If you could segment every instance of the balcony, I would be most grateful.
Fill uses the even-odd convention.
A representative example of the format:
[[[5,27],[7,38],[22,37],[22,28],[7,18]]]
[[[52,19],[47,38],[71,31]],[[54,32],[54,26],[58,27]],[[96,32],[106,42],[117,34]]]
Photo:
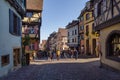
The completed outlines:
[[[39,34],[29,34],[29,37],[32,38],[39,38],[38,35]],[[26,34],[23,33],[22,36],[22,38],[24,38]]]
[[[32,18],[24,17],[24,19],[22,21],[25,23],[39,23],[40,21],[40,19],[38,18]]]
[[[33,25],[31,24],[37,24],[41,23],[41,13],[28,12],[26,13],[26,17],[24,17],[23,21],[22,19],[23,23],[29,24]]]

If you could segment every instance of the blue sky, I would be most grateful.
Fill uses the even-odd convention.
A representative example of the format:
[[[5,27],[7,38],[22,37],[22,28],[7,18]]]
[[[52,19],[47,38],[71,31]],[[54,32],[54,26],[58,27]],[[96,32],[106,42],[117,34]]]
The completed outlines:
[[[46,39],[48,38],[49,34],[50,34],[54,31],[58,31],[58,28],[65,28],[66,25],[73,20],[77,19],[77,18],[79,15],[82,9],[84,8],[85,4],[88,0],[44,0],[43,6],[42,19],[41,34],[41,40]]]

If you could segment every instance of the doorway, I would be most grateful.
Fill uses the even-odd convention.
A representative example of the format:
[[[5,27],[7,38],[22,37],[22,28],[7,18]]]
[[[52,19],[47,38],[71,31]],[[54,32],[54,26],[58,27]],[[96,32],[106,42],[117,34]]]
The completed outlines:
[[[96,53],[96,39],[94,39],[92,40],[93,50],[92,48],[93,55],[98,56]]]
[[[89,55],[90,54],[89,51],[89,39],[87,39],[86,42],[86,54]]]
[[[13,61],[14,67],[16,67],[20,66],[21,61],[20,60],[21,57],[20,52],[20,48],[16,48],[14,49],[13,50]]]

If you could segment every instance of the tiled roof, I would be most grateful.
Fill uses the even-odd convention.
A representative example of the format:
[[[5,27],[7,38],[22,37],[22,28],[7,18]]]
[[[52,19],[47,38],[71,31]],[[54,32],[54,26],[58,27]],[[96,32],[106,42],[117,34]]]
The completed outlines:
[[[41,11],[43,8],[43,0],[26,0],[27,4],[26,6],[27,10],[34,10]]]
[[[66,29],[68,29],[72,27],[74,27],[74,26],[79,24],[79,21],[78,20],[74,20],[66,26]]]
[[[67,29],[61,28],[60,27],[58,32],[60,32],[61,36],[67,36]]]

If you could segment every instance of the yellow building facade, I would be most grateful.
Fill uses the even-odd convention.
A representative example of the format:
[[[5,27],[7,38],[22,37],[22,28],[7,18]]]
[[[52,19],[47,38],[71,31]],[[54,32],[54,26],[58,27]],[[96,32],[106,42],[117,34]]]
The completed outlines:
[[[84,24],[84,40],[85,54],[90,55],[98,56],[98,52],[96,50],[97,45],[96,47],[97,44],[97,38],[95,34],[94,25],[94,20],[93,11],[93,7],[91,6],[87,7],[88,4],[92,5],[91,4],[93,3],[89,2],[88,2],[84,10],[83,10]]]
[[[116,69],[116,70],[120,71],[120,0],[101,0],[103,1],[99,0],[91,0],[94,1],[94,10],[95,18],[94,16],[95,20],[95,30],[99,32],[100,34],[100,47],[101,57],[100,55],[101,62],[101,66],[108,68]]]

